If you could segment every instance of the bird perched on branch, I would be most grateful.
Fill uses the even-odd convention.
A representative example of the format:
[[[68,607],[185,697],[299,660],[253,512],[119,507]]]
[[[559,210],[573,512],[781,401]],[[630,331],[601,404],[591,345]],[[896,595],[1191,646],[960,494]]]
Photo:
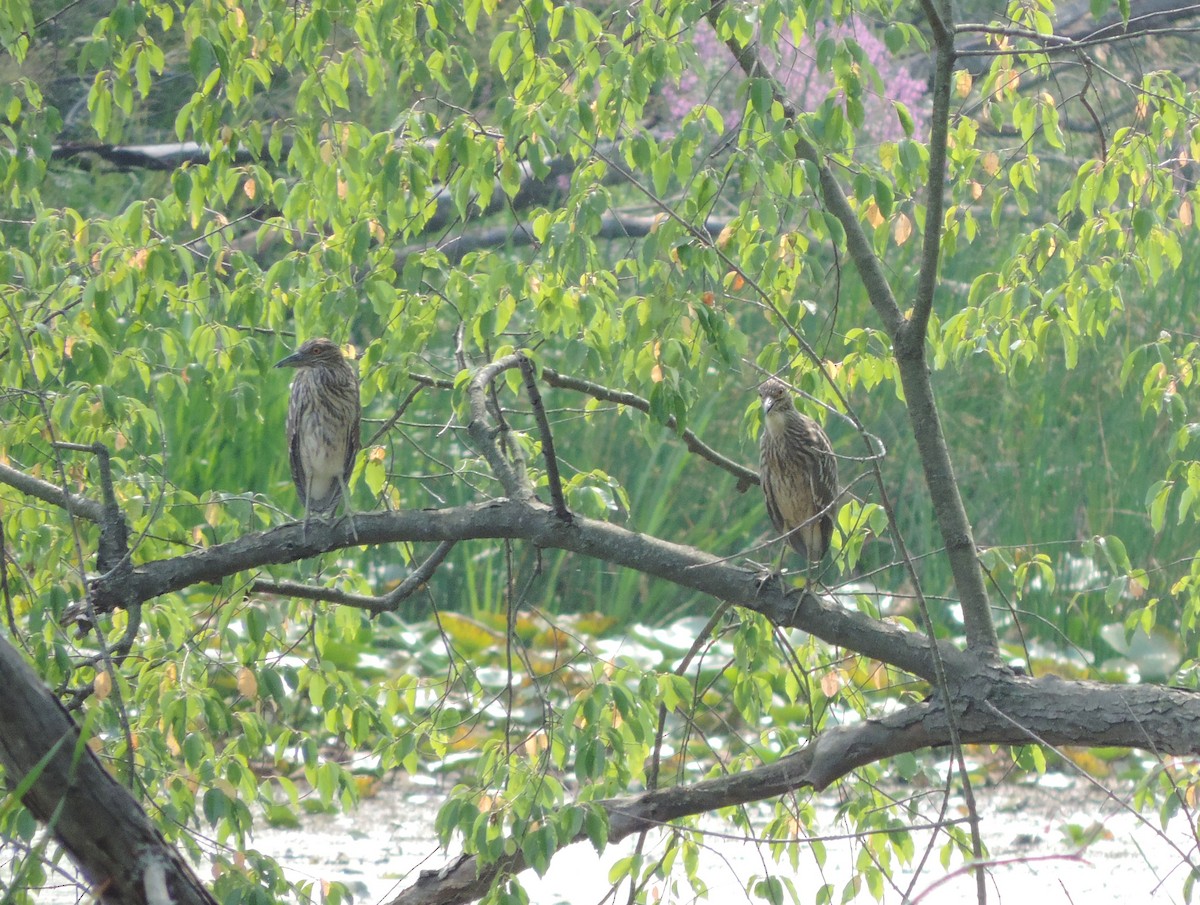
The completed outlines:
[[[279,361],[274,367],[296,367],[297,373],[292,383],[286,428],[292,476],[301,502],[305,505],[305,530],[311,514],[332,511],[344,496],[349,515],[349,498],[347,486],[360,445],[360,399],[357,372],[343,356],[338,345],[326,338],[315,338],[305,342],[292,354]]]
[[[768,512],[775,529],[813,566],[820,561],[829,548],[833,529],[834,505],[838,495],[837,462],[828,437],[817,422],[797,411],[788,387],[777,378],[770,378],[760,385],[759,392],[763,410],[763,429],[760,446],[760,478]]]

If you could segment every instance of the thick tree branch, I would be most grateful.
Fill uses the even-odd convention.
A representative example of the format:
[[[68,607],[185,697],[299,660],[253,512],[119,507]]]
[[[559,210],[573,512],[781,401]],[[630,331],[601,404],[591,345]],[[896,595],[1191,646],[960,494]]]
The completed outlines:
[[[488,391],[493,380],[503,371],[520,366],[520,356],[514,352],[477,370],[466,386],[470,411],[470,420],[467,426],[469,434],[510,499],[524,500],[533,497],[533,491],[522,469],[516,468],[510,460],[506,458],[500,445],[496,441],[502,430],[490,426],[488,411]]]
[[[6,464],[0,464],[0,483],[8,485],[28,495],[63,509],[72,514],[102,525],[104,520],[104,509],[102,504],[86,497],[71,494],[54,484],[29,475]]]
[[[53,445],[58,449],[88,452],[96,457],[103,501],[102,508],[101,534],[96,559],[96,570],[102,573],[126,564],[129,556],[128,526],[117,500],[113,483],[109,450],[103,443],[85,444],[58,442]]]
[[[398,249],[396,253],[396,269],[401,272],[409,257],[436,247],[451,263],[458,263],[468,253],[485,249],[526,247],[537,244],[531,229],[522,223],[475,229],[440,241],[415,243]],[[600,219],[600,225],[593,237],[601,239],[616,240],[642,238],[651,233],[661,221],[659,216],[617,212],[604,213]],[[712,235],[719,235],[729,221],[713,217],[706,221],[705,228]]]
[[[924,473],[964,613],[968,645],[990,659],[996,658],[997,642],[982,572],[979,568],[973,536],[951,464],[925,360],[923,322],[918,329],[901,313],[879,258],[835,174],[814,145],[801,135],[796,144],[796,156],[811,162],[818,169],[822,199],[844,228],[847,245],[872,305],[894,343],[897,362]],[[798,114],[779,82],[771,77],[756,48],[731,38],[726,43],[748,78],[769,79],[775,100],[782,105],[786,117],[794,120]],[[935,219],[939,230],[941,218],[932,212],[941,210],[942,175],[929,188],[927,224]],[[707,15],[716,30],[726,0],[717,0]],[[938,56],[939,64],[953,68],[953,47]],[[929,270],[931,278],[936,275],[936,260]],[[944,163],[944,146],[939,159]]]
[[[928,325],[938,281],[943,221],[952,82],[956,56],[949,3],[924,0],[936,47],[929,147],[929,167],[921,264],[912,314],[893,337],[897,360],[909,405],[908,411],[936,515],[962,605],[967,646],[990,658],[997,658],[998,644],[983,576],[979,566],[971,525],[961,498],[944,436],[929,374],[926,351]]]
[[[980,681],[967,683],[955,700],[954,726],[965,743],[1021,745],[1036,742],[1054,745],[1101,744],[1145,748],[1162,754],[1193,755],[1200,752],[1200,696],[1188,690],[1147,686],[1120,686],[1064,681],[1053,676],[1037,680],[1009,674],[980,673]],[[824,731],[807,746],[772,763],[716,779],[594,803],[608,814],[608,844],[681,818],[766,799],[808,787],[819,791],[857,767],[897,754],[951,744],[951,723],[939,701],[924,701],[879,719]],[[526,867],[519,854],[495,864],[480,864],[476,857],[465,857],[441,872],[428,872],[389,905],[456,905],[483,897],[501,874],[515,874]],[[562,842],[559,847],[587,839],[584,833]]]
[[[182,905],[215,905],[215,901],[181,857],[168,845],[136,799],[113,778],[80,737],[78,729],[57,700],[8,642],[0,637],[0,752],[0,762],[11,787],[30,782],[22,800],[38,820],[49,826],[105,905],[163,905],[167,900]],[[169,891],[169,899],[161,896],[163,890]]]
[[[449,509],[355,514],[354,531],[345,519],[335,523],[310,523],[306,533],[299,522],[172,558],[139,564],[120,584],[104,575],[92,584],[93,604],[98,613],[125,606],[127,599],[144,601],[200,583],[215,582],[243,571],[305,559],[330,550],[364,545],[404,542],[448,542],[482,538],[526,540],[541,548],[568,550],[645,573],[764,614],[778,625],[801,628],[835,645],[847,647],[931,681],[935,675],[927,637],[877,621],[837,602],[785,589],[777,579],[762,583],[760,575],[688,546],[676,544],[576,515],[568,526],[548,506],[533,498],[526,500],[502,500]],[[938,647],[951,675],[961,674],[972,662],[948,643],[943,643]]]
[[[912,313],[901,334],[907,342],[924,348],[925,337],[937,286],[943,225],[948,134],[950,122],[951,88],[955,58],[954,34],[946,28],[951,23],[933,8],[933,0],[924,0],[923,5],[935,36],[936,53],[930,122],[928,183],[925,194],[926,208],[920,269]]]

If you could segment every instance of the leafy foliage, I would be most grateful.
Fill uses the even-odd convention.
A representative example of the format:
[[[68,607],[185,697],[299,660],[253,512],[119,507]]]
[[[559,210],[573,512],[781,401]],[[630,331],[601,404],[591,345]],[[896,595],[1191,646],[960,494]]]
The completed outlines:
[[[753,463],[758,423],[751,387],[770,371],[784,374],[824,419],[848,474],[833,563],[818,576],[847,607],[915,624],[897,538],[920,558],[943,546],[927,505],[891,344],[875,319],[843,225],[822,201],[821,172],[796,149],[807,141],[836,172],[899,300],[915,296],[928,208],[933,104],[914,75],[932,46],[928,23],[905,5],[793,2],[711,5],[690,0],[634,5],[376,1],[80,3],[50,21],[45,3],[8,3],[0,12],[0,189],[10,206],[0,229],[2,461],[75,494],[100,498],[99,461],[60,442],[105,445],[136,563],[179,555],[294,520],[282,439],[286,384],[270,366],[301,338],[327,334],[357,351],[369,443],[351,481],[356,510],[457,506],[502,492],[466,430],[468,372],[517,349],[596,390],[546,389],[571,509],[728,556],[771,558],[760,502],[730,474],[689,453],[685,429],[734,460]],[[609,834],[598,799],[772,760],[823,730],[929,691],[891,669],[808,637],[786,637],[751,613],[712,622],[681,646],[666,644],[645,626],[692,625],[710,603],[638,573],[497,541],[462,544],[398,617],[269,592],[268,581],[293,580],[344,594],[380,594],[399,583],[428,551],[411,545],[357,549],[191,588],[100,620],[99,633],[75,638],[62,625],[69,606],[84,599],[98,528],[4,486],[5,624],[46,681],[82,703],[96,748],[157,810],[168,837],[218,865],[221,901],[279,900],[292,886],[269,860],[243,856],[254,821],[294,822],[305,809],[350,808],[380,772],[448,770],[459,780],[437,818],[440,838],[495,862],[514,838],[534,870],[580,833],[602,850]],[[1098,662],[1159,627],[1178,634],[1175,661],[1194,647],[1200,610],[1200,466],[1190,412],[1196,378],[1194,171],[1200,140],[1195,74],[1181,65],[1143,73],[1133,52],[1077,67],[1043,51],[1055,23],[1052,3],[1016,4],[958,64],[949,119],[939,287],[927,341],[951,447],[994,589],[1010,606],[1000,631],[1010,657],[1077,644]],[[886,872],[915,853],[871,766],[844,781],[844,818],[867,835],[854,888],[816,890],[820,902],[882,894]],[[494,389],[537,490],[551,486],[515,370]],[[0,833],[28,847],[7,874],[13,889],[37,888],[46,878],[31,818],[11,795],[0,808]],[[726,815],[739,829],[777,839],[816,831],[808,801],[782,798],[764,828],[742,809]],[[952,594],[951,573],[939,556],[921,563],[920,583],[931,600]],[[726,45],[763,44],[776,70],[746,77]],[[670,871],[632,855],[613,871],[644,899],[647,879]],[[753,895],[772,902],[812,896],[774,874],[749,881]],[[696,884],[697,827],[681,824],[670,849]],[[111,146],[179,143],[155,164]],[[953,601],[933,607],[938,631],[958,635]],[[639,657],[612,651],[610,637],[642,634]],[[797,845],[776,844],[772,857],[796,867]],[[1161,677],[1194,683],[1189,659]],[[516,883],[493,889],[494,901],[520,900]],[[945,857],[967,845],[952,829]],[[1163,56],[1187,58],[1165,37]]]

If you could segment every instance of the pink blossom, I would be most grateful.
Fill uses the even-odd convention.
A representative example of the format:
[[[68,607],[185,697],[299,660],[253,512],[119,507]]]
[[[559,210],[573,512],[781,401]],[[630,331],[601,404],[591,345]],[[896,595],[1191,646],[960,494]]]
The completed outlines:
[[[898,140],[907,136],[892,102],[902,103],[912,116],[916,137],[920,138],[925,122],[923,104],[927,91],[926,85],[911,75],[901,61],[892,56],[875,32],[861,20],[853,19],[842,25],[819,25],[815,40],[806,35],[797,46],[786,31],[781,35],[773,57],[772,74],[782,83],[791,102],[801,111],[815,111],[836,87],[833,72],[819,71],[816,59],[818,41],[826,39],[855,41],[878,74],[878,81],[865,65],[859,73],[864,121],[856,136],[859,145]],[[663,96],[671,121],[679,122],[696,104],[707,103],[721,111],[727,127],[735,127],[741,117],[745,102],[736,95],[741,76],[735,60],[706,21],[701,20],[692,35],[698,66],[683,73],[678,86],[665,89]],[[839,89],[835,98],[844,104],[844,94]]]

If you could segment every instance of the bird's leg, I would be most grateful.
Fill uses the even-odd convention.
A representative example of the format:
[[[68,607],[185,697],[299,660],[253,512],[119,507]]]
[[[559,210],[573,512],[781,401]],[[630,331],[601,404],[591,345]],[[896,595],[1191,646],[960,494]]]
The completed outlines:
[[[302,528],[302,542],[307,543],[307,532],[311,515],[311,507],[310,502],[312,499],[312,478],[306,476],[306,485],[304,497],[304,504],[305,510]]]
[[[343,477],[339,474],[338,478],[342,492],[342,498],[345,515],[349,522],[354,542],[359,543],[359,537],[357,533],[349,492],[346,482]]]
[[[781,579],[784,573],[783,565],[788,547],[788,537],[786,534],[783,541],[780,545],[779,555],[776,563],[775,574],[779,575]]]

